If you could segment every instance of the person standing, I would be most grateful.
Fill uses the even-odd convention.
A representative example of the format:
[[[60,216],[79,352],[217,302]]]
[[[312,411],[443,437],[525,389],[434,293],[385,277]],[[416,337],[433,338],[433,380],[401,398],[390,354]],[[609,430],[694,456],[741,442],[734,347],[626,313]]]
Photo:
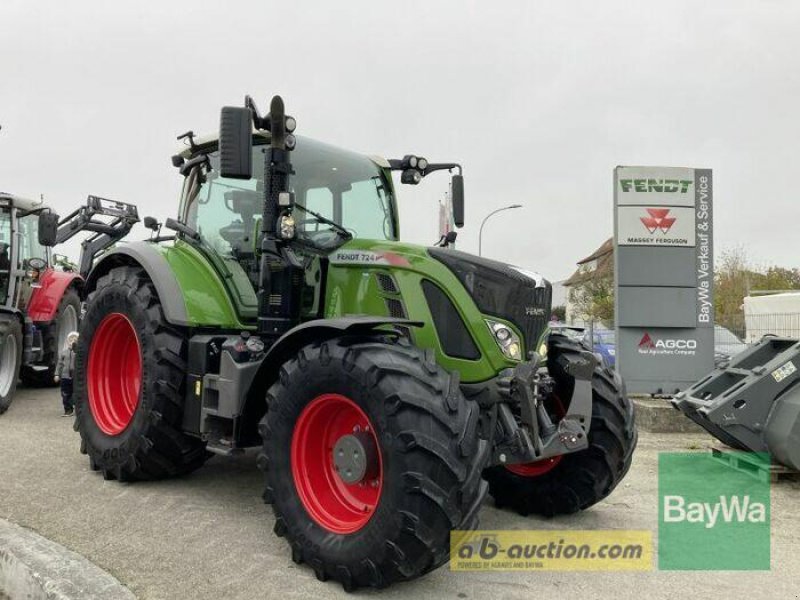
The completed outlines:
[[[67,417],[74,415],[73,392],[73,377],[75,366],[75,353],[79,334],[73,331],[67,335],[66,344],[62,350],[56,367],[54,381],[60,384],[60,388],[64,413],[62,416]]]

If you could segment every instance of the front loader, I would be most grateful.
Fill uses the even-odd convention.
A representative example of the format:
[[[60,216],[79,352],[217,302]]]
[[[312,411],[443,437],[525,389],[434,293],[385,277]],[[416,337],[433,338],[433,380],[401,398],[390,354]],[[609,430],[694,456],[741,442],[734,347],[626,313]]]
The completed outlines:
[[[463,225],[463,177],[456,163],[433,163],[412,154],[395,160],[364,156],[294,135],[295,123],[276,96],[264,117],[252,101],[222,110],[219,138],[200,139],[186,133],[187,148],[172,160],[184,179],[179,214],[162,225],[148,218],[152,239],[118,245],[99,259],[86,280],[88,296],[76,361],[76,428],[92,468],[108,479],[131,481],[182,475],[201,467],[211,453],[228,454],[259,446],[258,466],[265,472],[264,500],[274,506],[276,534],[287,538],[294,561],[308,564],[320,580],[335,579],[349,590],[364,586],[380,587],[422,575],[448,561],[450,530],[474,528],[487,489],[497,503],[525,514],[558,515],[586,509],[607,496],[627,473],[637,438],[632,409],[619,376],[599,363],[592,353],[564,336],[547,334],[552,286],[541,276],[513,266],[440,247],[427,248],[400,242],[393,171],[401,171],[401,182],[413,185],[437,171],[450,171],[454,222]]]
[[[723,364],[671,400],[672,405],[719,440],[731,447],[739,450],[771,455],[771,459],[795,470],[800,470],[800,360],[800,340],[766,334],[759,342]]]

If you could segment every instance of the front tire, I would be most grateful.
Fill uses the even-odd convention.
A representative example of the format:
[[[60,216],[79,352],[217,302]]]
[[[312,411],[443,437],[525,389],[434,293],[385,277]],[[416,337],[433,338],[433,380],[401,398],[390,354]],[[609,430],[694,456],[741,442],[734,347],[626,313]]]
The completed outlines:
[[[508,507],[523,515],[535,514],[550,517],[563,514],[571,514],[590,507],[608,496],[624,477],[629,469],[638,438],[632,404],[626,395],[624,383],[618,374],[603,364],[598,364],[592,379],[593,400],[591,425],[588,436],[589,447],[585,450],[526,465],[500,466],[487,469],[484,475],[489,483],[489,491],[499,508]],[[551,334],[548,343],[548,369],[556,381],[556,398],[568,399],[572,397],[574,381],[561,367],[556,358],[563,353],[578,354],[585,349],[579,343],[559,334]]]
[[[187,339],[183,331],[167,323],[153,284],[142,270],[134,267],[118,267],[99,279],[96,290],[89,296],[76,354],[76,371],[74,380],[75,426],[82,438],[81,451],[89,456],[91,469],[102,471],[105,478],[123,481],[155,479],[185,474],[202,466],[207,456],[204,443],[181,432],[184,399]]]
[[[80,298],[76,289],[71,287],[66,290],[60,302],[54,321],[47,327],[43,331],[42,341],[44,349],[43,363],[48,366],[45,370],[36,370],[29,366],[24,366],[21,371],[21,377],[25,385],[33,387],[52,387],[56,385],[54,380],[55,370],[60,354],[66,347],[66,337],[72,331],[78,331],[81,308]]]
[[[276,534],[287,537],[295,563],[307,562],[320,580],[337,579],[347,591],[366,586],[381,588],[398,581],[413,579],[445,563],[449,557],[449,536],[452,529],[473,529],[477,523],[477,513],[487,488],[480,475],[490,452],[488,442],[478,437],[478,405],[462,397],[457,378],[440,369],[432,354],[402,342],[374,339],[351,341],[345,337],[307,346],[281,368],[279,380],[267,392],[268,409],[259,429],[265,442],[258,464],[266,473],[265,501],[274,505]],[[341,464],[339,450],[348,448],[348,440],[356,458],[351,463]],[[364,463],[358,463],[358,456],[371,457]],[[364,445],[352,444],[357,437]]]
[[[13,399],[17,384],[22,360],[23,344],[23,336],[21,324],[14,315],[2,315],[0,319],[0,414],[6,413]]]

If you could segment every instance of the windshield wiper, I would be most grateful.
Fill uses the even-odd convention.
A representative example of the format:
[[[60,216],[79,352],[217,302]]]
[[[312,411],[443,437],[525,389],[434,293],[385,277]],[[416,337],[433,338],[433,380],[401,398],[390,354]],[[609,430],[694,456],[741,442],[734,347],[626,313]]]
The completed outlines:
[[[341,225],[332,220],[325,217],[315,212],[296,202],[295,201],[294,207],[298,208],[306,213],[311,215],[323,223],[330,225],[343,237],[347,238],[348,240],[353,238],[353,235]]]

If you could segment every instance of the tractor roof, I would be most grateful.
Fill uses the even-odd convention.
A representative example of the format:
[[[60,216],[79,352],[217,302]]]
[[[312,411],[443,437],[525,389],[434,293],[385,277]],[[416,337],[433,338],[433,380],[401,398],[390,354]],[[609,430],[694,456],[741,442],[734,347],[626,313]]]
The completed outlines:
[[[4,192],[0,192],[0,201],[4,204],[8,203],[10,205],[19,209],[26,210],[31,210],[37,208],[42,208],[45,206],[42,200],[37,201]]]
[[[197,136],[194,141],[194,146],[195,150],[204,151],[218,143],[219,138],[218,134],[207,134],[209,135]],[[266,132],[253,130],[253,139],[255,144],[260,144],[267,143],[270,139],[270,134]],[[387,160],[381,156],[373,155],[366,156],[381,168],[389,168],[390,166]],[[194,153],[191,147],[187,145],[180,148],[178,155],[186,159],[190,158]],[[332,148],[335,147],[329,144],[303,136],[297,136],[298,142],[306,141],[310,141],[317,144],[323,144]],[[352,152],[351,150],[340,149],[343,152]]]

